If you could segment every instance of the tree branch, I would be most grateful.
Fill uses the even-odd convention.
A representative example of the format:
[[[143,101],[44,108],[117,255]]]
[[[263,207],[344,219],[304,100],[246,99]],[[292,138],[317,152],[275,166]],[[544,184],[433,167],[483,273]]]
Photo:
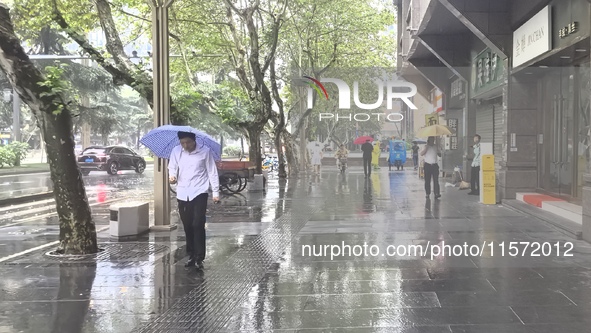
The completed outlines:
[[[282,25],[283,17],[286,11],[287,7],[287,0],[286,0],[282,9],[279,15],[273,20],[274,22],[272,30],[272,39],[271,52],[267,56],[262,71],[265,72],[268,68],[275,57],[278,41],[279,30]]]
[[[53,9],[52,18],[61,28],[71,38],[95,61],[108,72],[112,75],[114,84],[118,85],[127,84],[135,90],[147,100],[151,108],[153,108],[153,90],[152,79],[146,74],[142,75],[138,68],[135,74],[132,70],[122,70],[111,63],[97,50],[90,44],[84,35],[76,31],[67,23],[57,6],[57,0],[53,0]]]
[[[152,22],[151,20],[144,17],[139,16],[132,13],[126,11],[120,8],[118,8],[118,12],[119,10],[122,14],[136,18],[143,21],[151,23]]]

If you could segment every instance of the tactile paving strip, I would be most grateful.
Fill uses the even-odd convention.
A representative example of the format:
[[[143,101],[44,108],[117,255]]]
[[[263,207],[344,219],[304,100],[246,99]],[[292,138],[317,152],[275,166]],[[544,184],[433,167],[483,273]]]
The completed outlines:
[[[204,272],[204,281],[165,312],[134,332],[140,333],[183,332],[216,332],[222,330],[230,319],[235,309],[248,294],[252,287],[262,279],[270,266],[277,262],[292,240],[304,226],[312,215],[320,208],[321,200],[311,201],[309,197],[294,205],[292,209],[273,222],[273,224],[260,234],[250,243],[236,252],[228,261],[212,270]]]

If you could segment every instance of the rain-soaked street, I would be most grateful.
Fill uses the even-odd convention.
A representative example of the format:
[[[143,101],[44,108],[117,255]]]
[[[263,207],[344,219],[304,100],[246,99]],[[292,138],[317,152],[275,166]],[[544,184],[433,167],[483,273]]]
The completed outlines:
[[[478,203],[476,197],[452,187],[442,187],[442,199],[425,199],[423,184],[413,171],[388,172],[384,167],[366,180],[360,168],[352,168],[341,176],[334,168],[326,167],[321,176],[285,181],[270,179],[267,193],[248,192],[223,199],[221,205],[209,205],[206,261],[204,273],[185,268],[184,234],[181,226],[172,232],[154,232],[123,243],[108,239],[108,204],[124,198],[151,200],[151,170],[140,176],[133,173],[115,176],[91,175],[85,178],[103,252],[93,256],[64,260],[45,255],[52,247],[36,248],[57,240],[57,222],[49,200],[2,211],[0,231],[0,332],[363,332],[587,332],[591,323],[591,245],[571,238],[540,221],[500,205],[486,206]],[[446,245],[454,247],[452,253],[436,253]],[[385,252],[395,248],[397,256]]]

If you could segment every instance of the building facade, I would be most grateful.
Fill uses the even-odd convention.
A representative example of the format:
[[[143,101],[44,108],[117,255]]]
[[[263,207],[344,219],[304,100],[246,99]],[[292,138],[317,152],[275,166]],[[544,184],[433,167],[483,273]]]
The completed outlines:
[[[451,155],[448,162],[469,167],[472,137],[477,133],[482,136],[482,142],[490,143],[495,157],[497,200],[514,199],[519,192],[539,192],[562,198],[583,207],[583,237],[591,240],[591,205],[590,170],[591,120],[590,58],[591,0],[527,0],[521,1],[499,0],[396,0],[398,7],[400,37],[399,68],[403,77],[419,85],[426,81],[442,90],[445,96],[446,119],[458,128],[458,138],[448,138]]]

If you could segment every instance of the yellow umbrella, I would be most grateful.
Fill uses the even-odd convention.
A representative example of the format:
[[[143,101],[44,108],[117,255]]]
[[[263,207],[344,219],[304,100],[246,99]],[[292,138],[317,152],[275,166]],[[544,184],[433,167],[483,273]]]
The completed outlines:
[[[451,129],[444,125],[442,125],[436,124],[438,125],[433,125],[421,128],[416,134],[417,137],[442,136],[445,135],[451,135],[453,134]]]

